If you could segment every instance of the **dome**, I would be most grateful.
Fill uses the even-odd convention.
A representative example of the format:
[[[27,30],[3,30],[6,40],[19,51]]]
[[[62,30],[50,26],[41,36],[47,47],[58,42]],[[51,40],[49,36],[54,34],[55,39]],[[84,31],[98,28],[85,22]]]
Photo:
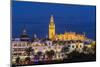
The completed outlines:
[[[21,36],[20,37],[21,41],[29,41],[29,36],[27,34],[25,28],[22,32]]]

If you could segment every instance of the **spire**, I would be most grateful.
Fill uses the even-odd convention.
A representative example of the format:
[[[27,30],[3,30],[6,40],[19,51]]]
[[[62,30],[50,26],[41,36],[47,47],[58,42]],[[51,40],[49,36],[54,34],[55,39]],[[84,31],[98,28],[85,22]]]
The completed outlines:
[[[46,35],[46,38],[48,38],[48,35]]]
[[[83,32],[83,35],[86,36],[85,34],[87,33]]]
[[[34,38],[37,38],[37,36],[38,35],[34,34]]]
[[[53,15],[51,15],[50,22],[50,24],[54,24],[54,19]]]
[[[26,35],[26,30],[24,29],[22,33],[24,35]]]

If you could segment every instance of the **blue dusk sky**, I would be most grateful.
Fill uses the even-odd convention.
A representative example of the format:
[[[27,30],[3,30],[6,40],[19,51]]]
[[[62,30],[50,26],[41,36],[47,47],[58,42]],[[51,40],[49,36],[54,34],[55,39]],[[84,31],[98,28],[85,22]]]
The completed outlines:
[[[12,1],[12,7],[11,5],[12,9],[12,36],[13,38],[18,37],[19,37],[22,32],[23,29],[26,29],[27,30],[27,34],[31,37],[35,34],[38,35],[36,36],[41,38],[46,37],[44,36],[48,35],[48,27],[50,20],[50,16],[52,15],[54,16],[54,20],[56,28],[56,33],[58,34],[66,32],[64,31],[70,32],[68,31],[76,32],[80,34],[82,34],[84,31],[85,33],[88,38],[95,39],[96,35],[95,37],[95,30],[96,26],[95,28],[96,20],[96,8],[95,6],[81,5],[64,4],[47,3],[35,2],[30,2],[16,1]]]

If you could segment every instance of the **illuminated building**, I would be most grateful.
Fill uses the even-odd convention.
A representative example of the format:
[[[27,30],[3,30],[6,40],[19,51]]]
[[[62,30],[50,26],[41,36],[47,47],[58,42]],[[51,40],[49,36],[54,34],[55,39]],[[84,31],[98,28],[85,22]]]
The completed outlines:
[[[29,36],[27,34],[26,30],[24,29],[20,37],[21,38],[16,38],[12,40],[12,55],[13,59],[11,59],[15,62],[16,57],[18,56],[22,59],[21,60],[23,59],[24,61],[25,59],[28,55],[27,56],[26,50],[27,48],[32,47],[32,48],[34,51],[34,55],[30,54],[30,59],[31,57],[34,58],[34,56],[38,54],[38,52],[41,52],[43,56],[44,54],[46,57],[46,51],[51,51],[52,49],[55,53],[55,54],[52,59],[53,60],[65,59],[63,58],[68,56],[64,56],[64,52],[63,54],[62,50],[64,47],[68,47],[68,51],[66,53],[68,54],[69,52],[69,54],[74,51],[76,51],[80,53],[84,52],[83,51],[84,45],[85,47],[84,41],[90,42],[90,44],[87,44],[86,47],[91,48],[93,46],[95,46],[95,41],[94,41],[87,39],[88,38],[84,35],[86,34],[78,34],[74,32],[66,32],[63,34],[58,34],[54,31],[56,30],[55,27],[54,19],[53,15],[51,15],[49,27],[48,33],[49,37],[49,40],[47,36],[45,37],[48,39],[43,40],[45,39],[41,39],[37,38],[37,36],[35,33],[34,36],[33,40],[29,38]],[[34,59],[31,60],[34,62]],[[45,57],[44,61],[46,59]],[[91,44],[92,41],[92,46]]]
[[[55,27],[53,15],[51,15],[49,27],[49,39],[53,39],[53,38],[55,35]]]
[[[74,32],[66,32],[63,34],[58,34],[55,32],[56,28],[55,30],[55,25],[53,15],[51,15],[49,27],[49,39],[54,40],[63,40],[61,41],[69,40],[81,40],[82,41],[86,40],[85,34],[81,35],[83,34],[77,34]]]
[[[26,30],[23,30],[22,35],[21,33],[20,38],[14,38],[12,42],[12,56],[13,60],[11,61],[15,61],[16,57],[19,56],[20,56],[21,59],[26,58],[24,57],[28,57],[27,56],[26,52],[25,54],[26,48],[30,47],[29,41],[30,39],[26,32]]]

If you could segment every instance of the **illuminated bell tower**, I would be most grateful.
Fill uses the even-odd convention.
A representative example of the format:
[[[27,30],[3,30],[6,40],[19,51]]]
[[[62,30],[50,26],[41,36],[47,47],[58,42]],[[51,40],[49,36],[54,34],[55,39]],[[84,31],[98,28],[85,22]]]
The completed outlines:
[[[49,39],[53,39],[53,37],[55,34],[55,27],[53,15],[51,15],[49,26]]]

